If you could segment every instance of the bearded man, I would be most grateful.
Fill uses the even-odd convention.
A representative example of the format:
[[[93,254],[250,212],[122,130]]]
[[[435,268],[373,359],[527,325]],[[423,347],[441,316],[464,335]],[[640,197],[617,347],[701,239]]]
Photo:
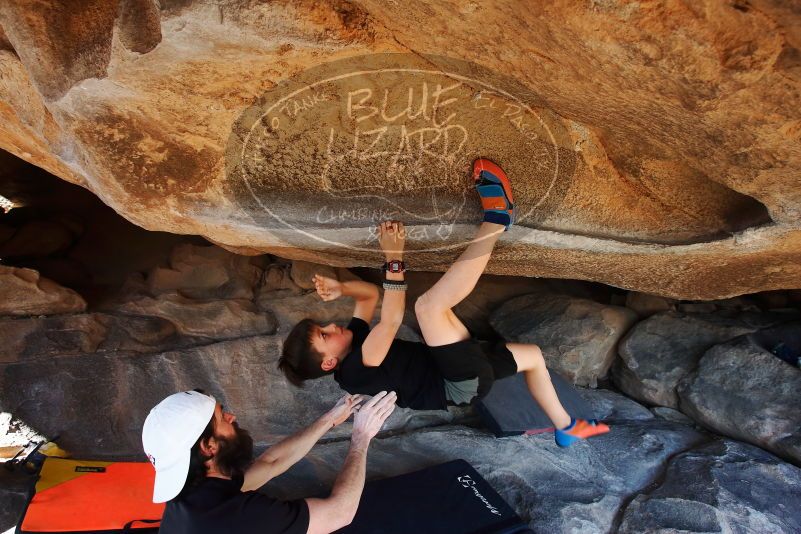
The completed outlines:
[[[365,482],[366,456],[369,443],[395,408],[396,394],[383,392],[366,401],[362,395],[346,395],[329,411],[311,425],[271,447],[253,461],[253,440],[247,431],[239,427],[235,416],[212,397],[198,391],[185,391],[169,396],[151,410],[143,426],[143,447],[156,471],[153,502],[167,502],[159,533],[166,534],[328,533],[350,524],[355,515]],[[355,411],[350,449],[329,497],[281,501],[256,491],[273,478],[283,473],[307,454],[312,447],[327,431],[343,422]]]

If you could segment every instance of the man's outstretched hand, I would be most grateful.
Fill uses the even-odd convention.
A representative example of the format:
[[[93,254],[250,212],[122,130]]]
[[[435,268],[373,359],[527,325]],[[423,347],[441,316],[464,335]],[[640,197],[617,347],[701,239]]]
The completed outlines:
[[[307,532],[311,534],[321,534],[336,531],[352,522],[357,512],[365,480],[367,453],[370,441],[376,434],[394,409],[396,397],[395,392],[381,392],[360,406],[355,414],[351,444],[345,462],[335,482],[329,497],[325,499],[306,498],[309,512],[309,522]]]
[[[382,391],[360,406],[354,417],[354,421],[352,437],[352,443],[358,447],[367,447],[370,441],[378,432],[396,407],[395,403],[397,396],[395,392],[388,392]]]
[[[347,394],[340,399],[331,410],[328,411],[323,417],[330,421],[331,427],[335,427],[347,420],[349,416],[357,410],[360,403],[364,401],[365,397],[362,395],[353,395]]]
[[[334,279],[315,274],[312,279],[318,294],[324,301],[330,301],[339,298],[342,294],[342,283]]]

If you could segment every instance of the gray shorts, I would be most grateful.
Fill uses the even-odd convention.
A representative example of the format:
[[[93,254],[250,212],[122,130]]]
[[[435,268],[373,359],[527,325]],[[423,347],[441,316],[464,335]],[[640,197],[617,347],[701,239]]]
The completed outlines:
[[[460,381],[452,381],[445,379],[444,384],[445,394],[447,401],[451,402],[456,405],[460,405],[469,404],[477,394],[479,380],[476,378]]]

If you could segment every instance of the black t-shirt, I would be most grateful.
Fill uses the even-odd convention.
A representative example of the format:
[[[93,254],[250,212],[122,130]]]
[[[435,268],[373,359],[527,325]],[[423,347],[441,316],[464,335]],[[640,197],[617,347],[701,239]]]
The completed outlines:
[[[196,488],[184,497],[173,499],[167,503],[158,534],[271,534],[276,533],[306,534],[309,523],[308,505],[304,500],[288,501],[280,501],[255,491],[241,492],[242,480],[230,480],[208,477]]]
[[[395,391],[397,395],[397,406],[419,409],[447,409],[443,378],[424,343],[394,339],[385,358],[379,367],[370,367],[363,365],[362,346],[370,331],[369,325],[362,319],[353,317],[347,327],[353,334],[351,350],[334,373],[334,378],[344,390],[352,394],[363,394],[374,395],[382,391]]]

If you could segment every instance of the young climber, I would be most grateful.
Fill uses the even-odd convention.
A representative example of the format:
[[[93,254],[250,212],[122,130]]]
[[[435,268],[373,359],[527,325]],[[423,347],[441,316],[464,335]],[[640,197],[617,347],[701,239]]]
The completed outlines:
[[[415,311],[425,344],[395,339],[405,308],[404,256],[405,232],[403,223],[387,221],[379,225],[379,244],[386,257],[383,303],[379,323],[371,330],[369,326],[378,300],[378,290],[375,285],[361,281],[341,282],[317,275],[313,278],[318,294],[327,302],[343,295],[355,298],[353,318],[345,329],[332,323],[322,327],[309,319],[300,320],[287,337],[278,366],[293,384],[300,387],[305,380],[318,378],[331,373],[342,388],[352,394],[373,394],[383,390],[397,391],[399,406],[417,409],[445,409],[449,403],[460,405],[487,394],[494,380],[522,372],[532,396],[554,424],[556,444],[565,448],[580,439],[608,432],[610,428],[602,423],[572,418],[561,404],[551,381],[541,350],[537,345],[501,342],[491,346],[474,339],[451,309],[472,291],[485,268],[498,237],[513,224],[515,212],[510,182],[502,169],[486,158],[474,161],[472,176],[484,210],[483,220],[473,241],[441,278],[415,302]]]

